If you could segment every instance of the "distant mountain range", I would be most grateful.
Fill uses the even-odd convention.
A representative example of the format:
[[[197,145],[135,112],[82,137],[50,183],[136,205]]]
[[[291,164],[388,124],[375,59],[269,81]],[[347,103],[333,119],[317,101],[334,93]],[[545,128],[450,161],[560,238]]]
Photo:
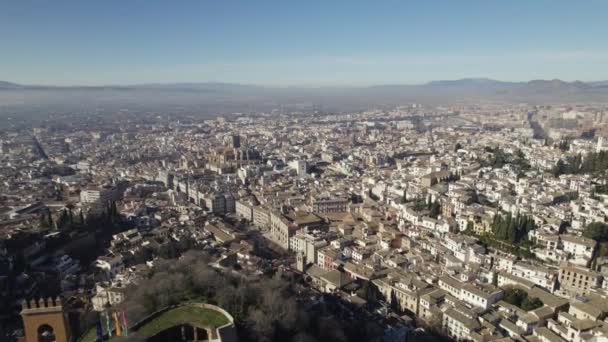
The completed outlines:
[[[549,80],[533,80],[526,82],[512,82],[495,80],[487,78],[466,78],[455,80],[443,80],[431,81],[427,83],[414,85],[404,85],[400,84],[388,85],[376,85],[364,87],[344,87],[344,89],[371,89],[376,88],[399,87],[406,89],[419,88],[506,88],[551,89],[567,89],[572,90],[577,89],[581,90],[598,88],[602,88],[608,86],[608,81],[586,82],[576,81],[572,82],[568,82],[557,79]],[[32,85],[25,85],[4,81],[0,81],[0,89],[4,90],[8,89],[31,90],[64,90],[87,89],[115,89],[119,90],[136,89],[166,89],[212,91],[231,91],[237,89],[243,90],[264,89],[338,89],[342,87],[301,87],[297,86],[285,87],[262,86],[233,83],[207,82],[173,83],[137,84],[127,85],[72,86]]]
[[[15,89],[22,88],[22,86],[18,84],[12,83],[10,82],[0,81],[0,89]]]
[[[53,110],[57,112],[78,111],[84,112],[93,109],[98,111],[131,110],[169,113],[177,108],[182,112],[210,115],[238,112],[268,111],[279,108],[283,111],[306,111],[319,110],[329,112],[355,111],[378,107],[414,103],[437,105],[443,104],[487,102],[540,104],[565,103],[571,104],[578,103],[608,103],[608,81],[590,82],[551,80],[534,80],[526,82],[508,82],[482,78],[468,78],[456,80],[441,80],[415,85],[381,85],[362,87],[278,87],[223,83],[180,83],[92,86],[55,86],[25,85],[0,81],[0,114],[16,115],[25,110],[43,112]]]

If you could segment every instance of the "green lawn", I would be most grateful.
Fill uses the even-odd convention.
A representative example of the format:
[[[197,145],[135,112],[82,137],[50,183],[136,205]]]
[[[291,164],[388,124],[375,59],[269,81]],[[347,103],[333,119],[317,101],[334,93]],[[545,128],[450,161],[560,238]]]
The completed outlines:
[[[229,323],[229,320],[222,314],[213,310],[194,306],[182,306],[166,312],[160,315],[142,327],[137,331],[137,335],[147,337],[153,336],[162,331],[173,326],[186,323],[189,323],[195,326],[216,328]]]
[[[92,326],[84,335],[82,335],[78,341],[83,342],[95,342],[97,335],[96,336],[97,329],[96,331],[96,326]],[[104,331],[105,333],[105,328]]]
[[[166,312],[160,315],[142,327],[137,331],[137,335],[147,337],[153,336],[162,331],[173,326],[185,323],[189,323],[196,326],[203,327],[211,327],[216,328],[229,323],[229,320],[222,314],[213,310],[186,304],[185,305]],[[96,327],[93,326],[77,340],[80,342],[95,342],[96,338]],[[107,332],[104,325],[104,333]],[[135,333],[134,331],[129,333]]]

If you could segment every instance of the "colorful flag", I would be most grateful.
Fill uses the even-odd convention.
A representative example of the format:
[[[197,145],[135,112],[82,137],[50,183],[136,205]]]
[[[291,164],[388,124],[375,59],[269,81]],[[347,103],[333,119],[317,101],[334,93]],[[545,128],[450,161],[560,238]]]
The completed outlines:
[[[112,331],[110,323],[110,319],[109,315],[107,311],[104,311],[104,316],[106,320],[106,324],[107,332],[109,337],[112,337]]]
[[[96,325],[96,337],[97,335],[96,341],[98,342],[102,342],[103,340],[103,332],[101,320],[101,317],[97,317],[99,318]]]
[[[127,322],[126,315],[125,311],[122,312],[122,316],[124,331],[124,336],[128,336],[128,326]]]
[[[117,336],[122,336],[121,333],[121,327],[117,312],[114,312],[113,314],[115,322],[116,337]]]

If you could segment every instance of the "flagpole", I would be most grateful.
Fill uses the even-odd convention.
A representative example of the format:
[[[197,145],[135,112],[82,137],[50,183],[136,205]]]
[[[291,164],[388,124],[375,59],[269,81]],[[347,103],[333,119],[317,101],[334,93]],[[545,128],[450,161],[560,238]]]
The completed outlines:
[[[107,311],[104,311],[104,316],[106,319],[106,325],[109,338],[110,337],[112,337],[112,331],[110,325],[110,320],[109,315]]]
[[[124,336],[128,336],[128,326],[127,322],[126,315],[125,311],[122,311],[122,317],[124,329]]]
[[[116,336],[122,336],[121,331],[120,323],[118,319],[118,315],[117,312],[114,312],[113,315],[115,322]]]
[[[97,316],[96,329],[96,342],[103,342],[103,332],[101,320],[101,314],[98,314]]]

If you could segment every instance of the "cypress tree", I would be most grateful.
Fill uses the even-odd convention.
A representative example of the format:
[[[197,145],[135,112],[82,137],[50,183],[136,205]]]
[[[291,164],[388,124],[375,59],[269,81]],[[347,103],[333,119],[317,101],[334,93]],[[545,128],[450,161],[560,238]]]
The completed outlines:
[[[49,227],[53,227],[54,226],[54,222],[50,211],[51,210],[47,211],[47,215],[48,215],[47,219],[48,225]]]

